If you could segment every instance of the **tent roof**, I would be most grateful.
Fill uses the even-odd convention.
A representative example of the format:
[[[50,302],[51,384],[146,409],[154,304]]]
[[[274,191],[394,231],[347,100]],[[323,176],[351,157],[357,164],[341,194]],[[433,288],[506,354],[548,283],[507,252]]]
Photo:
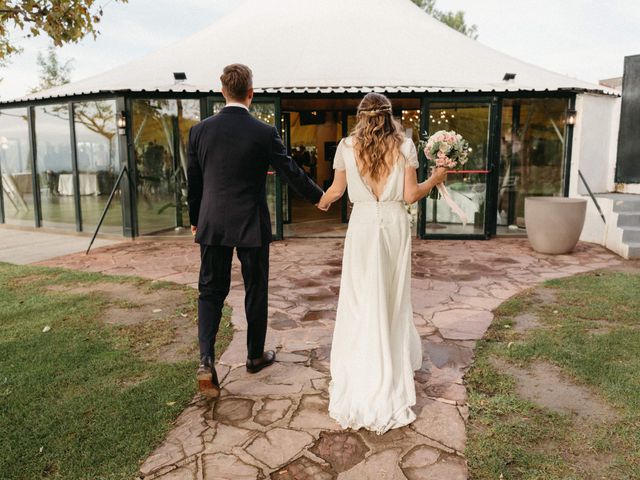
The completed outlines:
[[[24,97],[13,101],[31,100],[118,91],[147,92],[208,92],[220,90],[219,75],[225,65],[237,62],[248,64],[253,69],[255,90],[260,93],[321,93],[325,92],[354,93],[380,91],[392,93],[429,92],[557,91],[572,90],[610,93],[601,86],[561,75],[527,63],[483,45],[448,27],[423,12],[409,0],[252,0],[247,1],[200,32],[148,55],[98,75]],[[186,72],[187,80],[180,83],[174,81],[173,72]],[[516,73],[515,81],[502,81],[504,73]]]

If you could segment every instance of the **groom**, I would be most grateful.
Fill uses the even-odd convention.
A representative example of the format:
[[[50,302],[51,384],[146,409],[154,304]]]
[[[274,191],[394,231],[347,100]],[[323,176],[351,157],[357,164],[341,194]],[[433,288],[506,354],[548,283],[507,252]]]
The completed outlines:
[[[219,396],[219,384],[214,365],[214,344],[222,313],[223,304],[230,290],[231,265],[234,247],[240,260],[245,289],[245,307],[247,322],[247,371],[255,373],[275,362],[275,351],[264,349],[267,325],[268,293],[269,244],[272,240],[271,223],[266,196],[267,171],[271,165],[282,178],[304,197],[314,204],[318,204],[323,192],[287,154],[286,148],[283,144],[276,129],[254,118],[248,111],[253,98],[252,72],[246,65],[234,64],[225,67],[221,78],[222,92],[227,104],[218,114],[203,121],[190,129],[188,151],[188,199],[191,230],[200,246],[201,262],[199,281],[198,330],[201,361],[197,373],[200,391],[211,396]]]

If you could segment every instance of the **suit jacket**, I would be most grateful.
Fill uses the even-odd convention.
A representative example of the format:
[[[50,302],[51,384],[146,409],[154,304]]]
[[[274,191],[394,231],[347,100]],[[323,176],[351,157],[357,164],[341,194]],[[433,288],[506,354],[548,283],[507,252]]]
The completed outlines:
[[[275,127],[254,118],[245,108],[231,106],[224,108],[217,114],[192,127],[189,134],[188,157],[188,198],[190,223],[198,228],[194,241],[201,244],[240,247],[259,247],[272,241],[271,221],[266,198],[266,182],[269,165],[290,185],[301,195],[316,204],[324,193],[288,155]]]

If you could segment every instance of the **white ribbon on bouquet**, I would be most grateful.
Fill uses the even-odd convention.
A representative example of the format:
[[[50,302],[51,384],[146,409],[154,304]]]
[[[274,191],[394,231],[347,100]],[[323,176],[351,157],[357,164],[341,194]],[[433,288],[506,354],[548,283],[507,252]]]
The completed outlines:
[[[438,191],[447,204],[451,209],[460,219],[462,222],[464,228],[468,222],[468,218],[461,208],[458,206],[450,195],[443,182],[436,186]]]

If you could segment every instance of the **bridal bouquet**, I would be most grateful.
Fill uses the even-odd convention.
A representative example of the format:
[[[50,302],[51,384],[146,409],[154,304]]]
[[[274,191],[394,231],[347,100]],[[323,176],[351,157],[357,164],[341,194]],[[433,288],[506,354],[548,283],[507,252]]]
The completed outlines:
[[[457,167],[461,168],[467,162],[469,150],[468,142],[459,134],[454,131],[446,131],[442,130],[435,133],[427,139],[424,145],[424,152],[428,160],[433,161],[436,167],[444,167],[451,170]]]
[[[459,134],[454,131],[449,131],[441,130],[428,137],[423,144],[424,152],[427,159],[433,163],[433,167],[443,167],[450,171],[461,170],[464,165],[468,160],[468,156],[470,149],[467,141]],[[453,211],[458,215],[464,227],[468,221],[468,218],[462,210],[451,197],[444,184],[438,184],[437,188],[442,197]]]

